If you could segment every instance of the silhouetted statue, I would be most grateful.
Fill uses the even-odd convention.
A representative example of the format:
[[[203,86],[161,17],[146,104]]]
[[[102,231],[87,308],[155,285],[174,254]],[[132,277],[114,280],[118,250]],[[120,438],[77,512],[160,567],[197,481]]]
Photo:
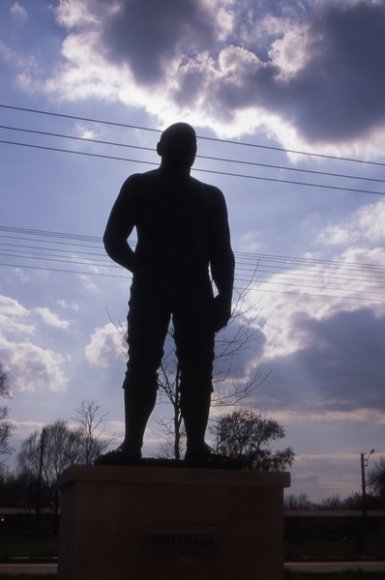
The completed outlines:
[[[129,356],[123,387],[125,396],[125,440],[115,453],[123,455],[127,462],[140,460],[145,427],[156,402],[157,386],[157,373],[163,354],[163,347],[171,316],[174,327],[174,337],[180,370],[181,409],[187,436],[187,449],[185,459],[192,462],[210,459],[210,450],[204,440],[209,414],[212,385],[215,332],[227,325],[231,315],[231,304],[234,274],[234,256],[231,248],[226,205],[221,191],[190,176],[197,149],[195,131],[189,124],[176,123],[163,132],[156,149],[162,161],[158,169],[141,174],[134,174],[125,181],[110,214],[104,237],[104,244],[109,257],[133,273],[128,319],[128,334]],[[135,226],[137,231],[137,244],[134,251],[127,241]],[[218,293],[215,298],[209,273],[209,268]]]

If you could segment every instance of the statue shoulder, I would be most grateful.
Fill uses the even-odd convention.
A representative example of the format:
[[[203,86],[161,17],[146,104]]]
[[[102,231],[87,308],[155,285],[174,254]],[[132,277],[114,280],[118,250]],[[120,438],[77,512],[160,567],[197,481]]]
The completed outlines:
[[[122,186],[122,191],[127,195],[135,195],[135,193],[139,193],[145,189],[153,183],[157,178],[155,170],[147,172],[131,174],[124,182]]]
[[[201,192],[215,200],[216,199],[223,198],[223,194],[221,190],[216,186],[203,182],[193,177],[191,177],[192,182],[195,188],[200,190]]]

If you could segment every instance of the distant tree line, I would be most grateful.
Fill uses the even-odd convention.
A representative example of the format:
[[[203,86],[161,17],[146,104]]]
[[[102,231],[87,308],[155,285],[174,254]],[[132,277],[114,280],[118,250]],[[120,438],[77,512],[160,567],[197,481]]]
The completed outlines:
[[[290,494],[284,498],[285,509],[292,511],[308,511],[312,510],[329,511],[363,511],[363,499],[361,493],[355,492],[345,498],[341,498],[338,494],[332,495],[324,499],[320,502],[312,502],[307,494],[301,493],[297,495]],[[385,496],[376,492],[366,494],[365,504],[366,510],[381,510],[385,508]]]
[[[9,445],[9,441],[12,430],[12,425],[9,419],[9,410],[6,404],[2,404],[0,407],[0,473],[4,464],[4,460],[7,455],[11,453],[11,449]],[[10,397],[10,392],[6,374],[0,363],[0,401]]]
[[[70,424],[67,420],[59,419],[30,434],[22,443],[17,457],[15,473],[5,470],[4,459],[12,451],[9,444],[12,428],[7,405],[0,404],[0,507],[13,507],[26,508],[37,512],[42,508],[49,508],[56,514],[59,506],[58,479],[64,470],[73,464],[91,465],[99,455],[103,453],[113,440],[104,437],[103,430],[104,412],[95,401],[83,401]],[[216,451],[225,457],[244,460],[249,469],[264,471],[282,471],[291,466],[294,460],[294,452],[290,447],[280,450],[274,449],[274,443],[285,436],[285,429],[275,420],[248,410],[241,409],[221,416],[212,422],[211,431]],[[362,496],[357,493],[343,500],[337,495],[326,498],[320,505],[314,506],[304,493],[298,496],[290,495],[285,500],[287,509],[297,510],[308,509],[362,509]],[[368,474],[368,487],[373,491],[366,496],[366,509],[385,508],[385,459],[380,459]],[[0,363],[0,403],[10,397],[10,390],[5,372]]]
[[[16,469],[14,473],[6,470],[3,465],[0,471],[0,507],[17,507],[31,510],[37,513],[42,509],[50,508],[56,516],[59,508],[59,498],[58,479],[65,469],[74,464],[92,465],[99,455],[103,453],[112,441],[104,437],[102,423],[105,415],[95,401],[82,401],[80,408],[76,410],[76,415],[71,426],[67,420],[59,419],[30,434],[22,443],[16,459]],[[8,443],[11,427],[7,418],[9,414],[4,412],[0,416],[0,431],[3,435],[1,451],[5,454],[10,452]]]

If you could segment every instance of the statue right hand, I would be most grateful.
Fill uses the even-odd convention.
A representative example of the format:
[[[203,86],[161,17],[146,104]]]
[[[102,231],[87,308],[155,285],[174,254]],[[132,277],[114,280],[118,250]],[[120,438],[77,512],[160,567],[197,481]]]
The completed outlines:
[[[217,295],[214,299],[213,306],[213,315],[214,329],[216,333],[227,325],[231,317],[231,300],[228,300],[221,295]]]

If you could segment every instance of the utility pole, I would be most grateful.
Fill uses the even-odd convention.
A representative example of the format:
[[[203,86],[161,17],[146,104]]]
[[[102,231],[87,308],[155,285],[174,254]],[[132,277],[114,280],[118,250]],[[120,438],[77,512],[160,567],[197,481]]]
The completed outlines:
[[[360,454],[361,464],[361,470],[362,492],[362,505],[363,517],[365,518],[367,514],[366,497],[366,476],[365,469],[368,465],[368,461],[370,456],[371,455],[376,451],[373,449],[368,453],[362,453]]]
[[[41,493],[42,487],[42,476],[44,461],[45,442],[47,434],[46,428],[43,428],[40,437],[39,463],[39,468],[38,473],[36,495],[36,500],[35,521],[36,529],[38,529],[40,524]]]

